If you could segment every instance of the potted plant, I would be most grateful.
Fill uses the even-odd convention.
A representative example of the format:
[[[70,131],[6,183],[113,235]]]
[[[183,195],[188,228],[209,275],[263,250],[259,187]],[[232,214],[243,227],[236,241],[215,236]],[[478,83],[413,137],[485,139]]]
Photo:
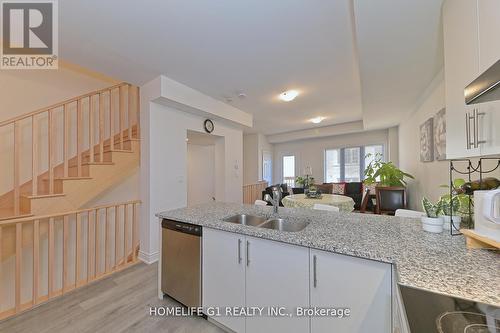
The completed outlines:
[[[440,216],[441,216],[444,222],[444,229],[450,230],[452,221],[453,221],[453,228],[458,231],[460,229],[461,217],[459,214],[460,202],[458,196],[447,194],[440,197],[441,207],[441,212]]]
[[[310,186],[314,185],[314,177],[312,177],[307,175],[303,177],[301,176],[297,176],[295,180],[295,185],[296,185],[305,189],[309,188]]]
[[[396,187],[406,187],[407,183],[406,184],[405,178],[415,179],[414,177],[408,173],[404,172],[398,168],[391,162],[384,162],[382,159],[382,155],[377,153],[374,158],[366,167],[364,172],[365,178],[364,183],[367,185],[376,184],[377,186]],[[365,157],[370,157],[373,155],[369,154]]]
[[[427,216],[421,218],[423,229],[428,232],[435,233],[441,233],[443,230],[443,226],[444,222],[442,218],[439,214],[442,208],[442,201],[440,200],[435,204],[431,203],[425,196],[422,201],[422,206],[425,211]]]
[[[450,231],[451,225],[451,220],[453,222],[454,229],[458,231],[460,228],[460,224],[463,218],[468,218],[469,210],[469,205],[473,204],[469,195],[465,194],[462,188],[466,183],[464,179],[459,178],[452,181],[452,188],[451,193],[448,193],[441,196],[440,199],[442,203],[442,215],[444,222],[444,228]],[[440,185],[444,188],[449,188],[449,185]]]

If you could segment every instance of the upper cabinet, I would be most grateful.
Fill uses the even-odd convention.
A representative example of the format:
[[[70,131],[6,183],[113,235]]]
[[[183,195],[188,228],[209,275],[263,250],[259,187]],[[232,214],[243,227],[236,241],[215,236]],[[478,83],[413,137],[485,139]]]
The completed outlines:
[[[443,7],[443,22],[445,69],[446,103],[446,111],[447,129],[446,138],[448,159],[480,155],[480,149],[475,149],[472,141],[471,128],[474,127],[472,115],[474,109],[465,104],[464,89],[479,73],[479,51],[477,9],[477,0],[447,0]]]
[[[500,127],[500,102],[494,102],[486,104],[465,105],[464,88],[500,58],[500,44],[498,40],[498,31],[500,31],[500,0],[447,0],[443,6],[443,21],[445,68],[446,101],[447,117],[447,158],[452,159],[500,153],[500,141],[495,136],[495,131],[489,130]]]
[[[500,56],[500,0],[479,0],[478,12],[479,46],[480,72],[482,73],[497,61],[499,60]]]

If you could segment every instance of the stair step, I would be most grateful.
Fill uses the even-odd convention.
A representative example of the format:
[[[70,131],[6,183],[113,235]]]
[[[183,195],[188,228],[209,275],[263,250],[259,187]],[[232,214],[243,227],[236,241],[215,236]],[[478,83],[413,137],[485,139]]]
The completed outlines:
[[[30,199],[30,200],[35,199],[40,199],[56,197],[62,197],[66,195],[63,193],[56,193],[54,194],[48,194],[30,195],[21,195],[21,198]]]
[[[113,165],[116,163],[112,162],[108,162],[106,161],[104,162],[83,162],[82,165]]]
[[[114,149],[110,151],[113,152],[119,152],[130,153],[134,153],[134,151],[133,150],[123,149]]]
[[[56,181],[73,180],[89,180],[93,178],[91,177],[86,176],[82,176],[80,177],[55,177],[54,180]],[[41,180],[44,182],[48,182],[50,180],[46,179]]]

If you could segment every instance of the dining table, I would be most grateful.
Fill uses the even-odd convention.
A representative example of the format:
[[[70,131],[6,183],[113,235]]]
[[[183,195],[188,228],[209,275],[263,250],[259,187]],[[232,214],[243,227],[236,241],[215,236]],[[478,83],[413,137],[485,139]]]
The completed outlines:
[[[302,208],[313,209],[315,204],[320,204],[333,206],[338,207],[340,212],[353,212],[355,203],[353,199],[349,197],[344,195],[332,194],[322,194],[320,198],[310,198],[303,194],[295,194],[293,195],[289,195],[282,199],[283,206],[290,208]]]

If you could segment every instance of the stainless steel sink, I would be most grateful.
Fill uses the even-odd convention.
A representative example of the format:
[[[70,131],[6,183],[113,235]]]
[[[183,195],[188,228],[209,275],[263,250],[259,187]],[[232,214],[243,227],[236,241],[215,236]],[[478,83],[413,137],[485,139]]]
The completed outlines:
[[[291,222],[290,222],[283,219],[278,218],[274,219],[270,219],[268,220],[263,224],[258,227],[263,228],[264,228],[282,231],[289,232],[297,232],[302,230],[310,223],[301,221]]]
[[[258,226],[266,222],[266,218],[251,215],[243,214],[238,214],[224,219],[224,221],[232,223],[245,225],[252,226]]]

